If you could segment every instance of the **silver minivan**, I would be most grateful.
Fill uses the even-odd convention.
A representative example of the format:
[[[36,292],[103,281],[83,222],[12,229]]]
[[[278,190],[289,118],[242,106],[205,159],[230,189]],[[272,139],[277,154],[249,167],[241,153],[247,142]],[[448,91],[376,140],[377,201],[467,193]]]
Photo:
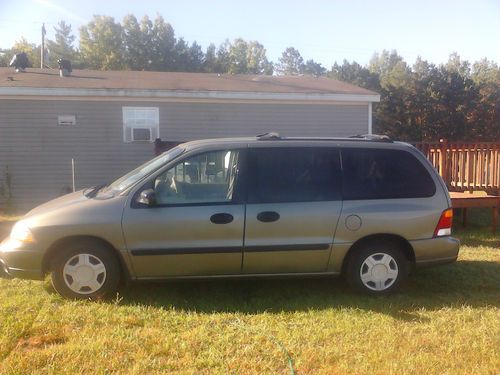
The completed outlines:
[[[183,278],[327,275],[343,275],[354,289],[374,294],[384,294],[395,290],[415,267],[456,261],[460,242],[451,236],[452,212],[450,198],[445,184],[425,157],[411,145],[394,141],[382,136],[362,136],[350,138],[284,138],[272,132],[258,137],[203,140],[182,144],[162,154],[108,185],[89,188],[55,199],[32,210],[13,227],[10,236],[0,244],[0,265],[10,276],[41,280],[50,272],[54,288],[63,296],[74,298],[99,298],[116,291],[121,281]]]

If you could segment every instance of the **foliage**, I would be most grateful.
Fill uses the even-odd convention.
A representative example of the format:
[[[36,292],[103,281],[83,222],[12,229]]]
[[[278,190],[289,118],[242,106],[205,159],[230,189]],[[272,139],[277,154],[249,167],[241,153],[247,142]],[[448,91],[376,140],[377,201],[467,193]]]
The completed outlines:
[[[219,49],[221,59],[227,59],[228,73],[233,74],[272,74],[273,68],[271,63],[267,60],[266,51],[262,44],[255,41],[248,42],[241,38],[237,38],[231,43],[227,43],[220,48],[227,48],[227,53]]]
[[[40,57],[41,46],[33,43],[30,43],[23,37],[15,42],[11,49],[2,51],[4,56],[1,60],[2,66],[8,66],[13,55],[18,53],[25,52],[27,55],[30,67],[40,68]]]
[[[252,41],[247,44],[247,73],[252,74],[260,74],[271,75],[273,72],[273,64],[269,62],[266,56],[266,50],[263,45],[256,41]]]
[[[95,303],[64,300],[50,292],[49,282],[0,279],[0,374],[37,373],[221,373],[289,373],[289,357],[296,374],[497,374],[500,363],[498,355],[498,328],[500,324],[500,264],[499,239],[490,235],[487,228],[456,232],[463,244],[458,262],[450,265],[418,270],[396,295],[379,298],[355,294],[348,290],[341,279],[298,279],[290,280],[212,281],[134,285],[111,300]]]
[[[148,49],[151,56],[151,70],[156,70],[158,71],[180,70],[175,68],[175,56],[176,52],[179,48],[176,44],[175,34],[172,26],[164,20],[161,16],[157,15],[152,26],[148,31],[151,39],[146,41],[152,46]],[[151,22],[145,22],[146,16],[142,23],[147,24],[148,29],[151,25]]]
[[[288,47],[282,54],[282,55],[279,59],[276,69],[277,73],[281,75],[298,75],[302,73],[304,63],[303,62],[303,58],[298,50],[292,47]]]
[[[399,88],[407,86],[410,81],[410,75],[411,71],[402,57],[398,55],[396,51],[389,52],[384,50],[382,53],[375,53],[371,59],[368,67],[369,71],[378,75],[381,88],[385,89],[392,88]]]
[[[67,24],[63,21],[60,21],[56,27],[54,27],[55,35],[55,41],[49,40],[47,42],[47,48],[49,52],[49,59],[46,63],[53,67],[57,66],[56,64],[58,59],[68,59],[73,62],[77,59],[77,54],[73,46],[74,40],[75,42],[75,37],[72,33],[71,25]]]
[[[310,59],[306,61],[307,62],[303,65],[302,70],[303,74],[307,75],[318,76],[322,76],[326,75],[327,70],[319,63],[318,63],[311,59]]]
[[[246,41],[240,38],[236,38],[233,43],[229,45],[229,66],[228,73],[233,74],[244,74],[247,70],[247,63],[248,45]]]
[[[457,53],[452,54],[447,63],[438,66],[418,58],[413,66],[409,67],[395,51],[390,52],[384,51],[380,54],[375,54],[367,68],[344,60],[342,65],[335,63],[329,73],[330,77],[345,81],[381,93],[381,102],[374,106],[374,124],[375,132],[389,135],[396,139],[410,141],[435,140],[445,138],[450,140],[491,141],[500,139],[500,90],[500,70],[496,64],[485,60],[473,64],[472,69],[467,61],[462,61]]]
[[[124,58],[125,54],[125,49],[123,43],[122,32],[122,28],[121,24],[115,22],[113,17],[105,16],[95,15],[91,21],[86,25],[80,28],[80,51],[82,59],[86,66],[92,69],[117,70],[124,68],[125,64]]]
[[[150,35],[147,28],[149,22],[148,18],[144,19],[144,22],[140,24],[139,23],[134,15],[128,14],[130,15],[125,16],[122,23],[123,33],[123,39],[125,47],[124,56],[128,63],[129,68],[133,70],[146,70],[150,63],[150,59],[149,55],[151,46]]]
[[[378,74],[370,71],[368,68],[362,66],[356,62],[351,63],[345,59],[341,65],[335,62],[328,74],[329,78],[334,78],[342,81],[349,82],[355,85],[363,87],[376,92],[380,92],[380,78]]]
[[[292,47],[288,47],[282,54],[278,61],[278,63],[276,66],[276,72],[281,75],[303,75],[322,76],[326,75],[327,71],[320,63],[318,63],[311,59],[307,60],[305,63],[303,58],[298,50]]]

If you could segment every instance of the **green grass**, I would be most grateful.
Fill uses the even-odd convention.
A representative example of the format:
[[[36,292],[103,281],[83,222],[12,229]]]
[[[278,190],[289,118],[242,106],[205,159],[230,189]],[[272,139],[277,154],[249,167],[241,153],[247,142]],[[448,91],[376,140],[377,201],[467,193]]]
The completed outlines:
[[[369,297],[352,293],[341,279],[313,279],[156,283],[140,284],[123,291],[113,300],[94,303],[67,301],[52,293],[48,282],[0,279],[0,374],[55,373],[199,373],[288,374],[291,366],[298,374],[500,374],[500,238],[491,236],[488,228],[477,228],[472,221],[470,228],[456,233],[463,243],[458,263],[421,270],[410,278],[399,293],[386,297]]]

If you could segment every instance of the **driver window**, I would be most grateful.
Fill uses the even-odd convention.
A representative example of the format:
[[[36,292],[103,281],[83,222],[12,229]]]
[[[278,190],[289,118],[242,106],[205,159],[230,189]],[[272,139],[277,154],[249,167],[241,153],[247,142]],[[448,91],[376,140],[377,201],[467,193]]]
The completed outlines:
[[[229,202],[232,200],[235,181],[237,173],[238,159],[238,151],[225,150],[204,153],[186,159],[160,175],[154,180],[154,187],[157,205],[169,204],[217,203]]]

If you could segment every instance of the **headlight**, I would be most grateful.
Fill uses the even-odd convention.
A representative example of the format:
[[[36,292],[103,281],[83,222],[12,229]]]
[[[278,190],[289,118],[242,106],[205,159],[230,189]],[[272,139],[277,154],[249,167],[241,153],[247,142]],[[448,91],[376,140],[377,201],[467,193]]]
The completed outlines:
[[[21,243],[30,243],[34,242],[34,238],[32,233],[27,224],[23,221],[18,221],[14,226],[10,234],[10,238],[15,241],[17,241]]]

